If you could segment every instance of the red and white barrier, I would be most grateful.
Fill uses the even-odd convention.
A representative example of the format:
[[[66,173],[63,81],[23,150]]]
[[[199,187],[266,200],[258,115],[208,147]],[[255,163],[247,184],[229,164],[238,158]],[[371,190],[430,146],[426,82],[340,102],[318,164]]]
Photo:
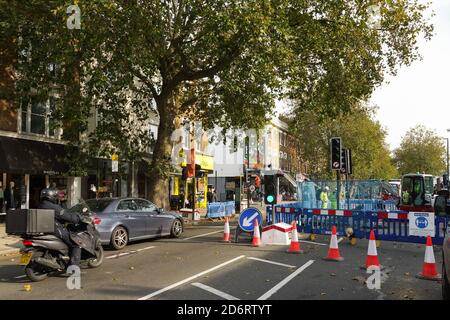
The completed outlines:
[[[290,245],[289,232],[293,231],[293,226],[289,224],[285,223],[275,223],[277,224],[269,225],[262,229],[262,243],[269,245]]]
[[[345,210],[327,209],[314,209],[313,212],[314,215],[334,216],[342,216],[351,217],[353,214],[352,210]]]
[[[408,218],[408,213],[403,213],[385,212],[378,212],[378,219],[390,219],[403,220],[407,220]]]

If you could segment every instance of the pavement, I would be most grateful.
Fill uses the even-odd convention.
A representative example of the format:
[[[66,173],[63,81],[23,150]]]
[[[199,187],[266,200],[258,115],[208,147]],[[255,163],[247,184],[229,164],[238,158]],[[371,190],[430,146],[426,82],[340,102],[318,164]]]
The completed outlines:
[[[224,226],[204,225],[188,226],[180,239],[164,238],[130,244],[121,251],[105,250],[106,259],[100,267],[95,269],[81,268],[81,288],[72,290],[67,287],[68,279],[55,275],[41,282],[32,283],[25,277],[23,267],[18,265],[18,257],[0,257],[0,299],[9,300],[48,299],[65,299],[94,300],[98,299],[189,300],[328,300],[415,300],[442,299],[440,282],[417,279],[415,275],[422,270],[425,246],[407,243],[381,242],[378,252],[380,263],[385,266],[380,289],[369,289],[365,282],[370,275],[359,267],[364,264],[367,252],[368,240],[358,240],[354,246],[347,239],[339,238],[339,249],[345,260],[341,262],[326,261],[321,258],[327,255],[329,236],[318,236],[314,242],[301,240],[300,245],[305,254],[290,254],[286,252],[288,246],[273,246],[251,247],[251,237],[243,235],[238,243],[226,243],[222,241]],[[435,245],[435,256],[439,273],[441,270],[441,248]],[[235,221],[231,227],[232,234],[237,226]],[[31,288],[24,289],[29,283]]]
[[[17,254],[19,251],[22,245],[20,237],[12,236],[6,234],[5,229],[5,225],[4,223],[0,223],[0,256],[6,255]]]

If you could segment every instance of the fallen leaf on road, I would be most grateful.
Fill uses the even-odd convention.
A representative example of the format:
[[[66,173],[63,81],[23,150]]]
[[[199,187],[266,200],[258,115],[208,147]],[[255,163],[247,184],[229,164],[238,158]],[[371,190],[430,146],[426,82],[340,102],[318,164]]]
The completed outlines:
[[[362,283],[365,283],[366,281],[367,280],[363,277],[359,276],[352,278],[352,280],[358,281]]]
[[[134,267],[131,267],[128,269],[133,270],[134,270]]]
[[[336,276],[336,274],[335,273],[331,273],[330,276]]]
[[[410,297],[407,295],[403,295],[404,296],[402,297],[406,299]]]
[[[408,276],[411,274],[408,272],[406,272],[405,275]]]
[[[326,293],[324,292],[322,292],[321,295],[326,295]]]

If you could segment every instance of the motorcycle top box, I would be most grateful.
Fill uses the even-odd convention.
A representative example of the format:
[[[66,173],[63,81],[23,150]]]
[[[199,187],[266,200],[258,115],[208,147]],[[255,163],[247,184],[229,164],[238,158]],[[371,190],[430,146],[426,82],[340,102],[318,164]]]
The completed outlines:
[[[33,235],[45,233],[54,233],[54,224],[55,214],[54,210],[38,209],[17,209],[15,210],[8,210],[6,216],[6,233],[14,235]]]

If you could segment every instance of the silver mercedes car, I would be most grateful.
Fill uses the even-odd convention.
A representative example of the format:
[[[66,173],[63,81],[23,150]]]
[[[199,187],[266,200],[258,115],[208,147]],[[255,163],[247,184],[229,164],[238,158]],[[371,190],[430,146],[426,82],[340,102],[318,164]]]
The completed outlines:
[[[167,212],[159,208],[148,200],[137,198],[102,198],[86,200],[68,210],[80,211],[86,206],[95,216],[96,227],[100,234],[102,245],[109,245],[117,250],[124,248],[129,242],[138,240],[168,236],[177,238],[181,236],[184,226],[182,216],[174,212]]]

